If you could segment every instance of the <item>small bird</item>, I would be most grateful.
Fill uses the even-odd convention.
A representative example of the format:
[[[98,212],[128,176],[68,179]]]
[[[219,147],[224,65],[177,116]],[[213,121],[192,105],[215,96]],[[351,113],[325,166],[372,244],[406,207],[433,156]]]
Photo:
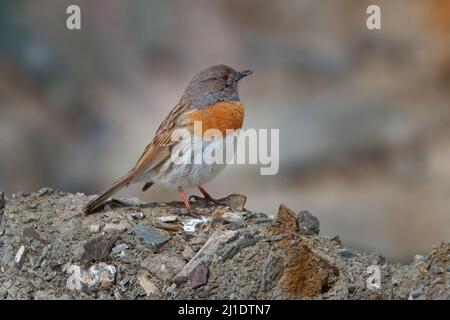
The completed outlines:
[[[193,162],[189,163],[180,162],[173,162],[171,152],[186,146],[193,156],[198,152],[203,152],[192,146],[194,140],[199,141],[203,147],[216,142],[212,139],[205,139],[202,133],[209,129],[215,129],[221,131],[223,138],[222,144],[226,145],[226,139],[234,139],[234,135],[227,134],[227,129],[238,130],[242,128],[244,116],[244,109],[238,94],[238,81],[254,72],[250,70],[237,71],[225,65],[216,65],[207,68],[192,78],[179,102],[171,111],[161,124],[157,130],[155,136],[147,146],[134,167],[128,173],[118,180],[107,190],[86,204],[83,210],[86,214],[91,213],[105,203],[108,198],[121,189],[133,183],[144,183],[143,192],[153,185],[158,184],[170,189],[177,189],[186,208],[193,214],[188,198],[183,188],[197,187],[206,199],[215,201],[206,190],[203,185],[213,179],[227,165],[223,163],[214,163],[210,164]],[[186,129],[192,136],[174,140],[171,135],[178,129]],[[196,122],[202,123],[202,130],[200,134],[193,129]]]

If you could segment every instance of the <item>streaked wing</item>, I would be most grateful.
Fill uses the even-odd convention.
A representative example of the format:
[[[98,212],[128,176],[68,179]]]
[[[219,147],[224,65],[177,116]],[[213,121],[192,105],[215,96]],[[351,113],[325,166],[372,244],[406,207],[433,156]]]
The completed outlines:
[[[159,127],[154,138],[147,146],[132,171],[133,177],[136,178],[154,168],[170,157],[171,147],[175,142],[171,139],[173,131],[182,125],[182,115],[189,110],[181,101],[177,106],[174,107]]]

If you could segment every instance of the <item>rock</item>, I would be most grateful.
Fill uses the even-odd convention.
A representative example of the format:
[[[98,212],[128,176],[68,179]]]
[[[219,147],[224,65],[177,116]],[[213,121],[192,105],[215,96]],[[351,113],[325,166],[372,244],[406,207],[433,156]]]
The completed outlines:
[[[205,264],[201,263],[194,268],[190,274],[191,287],[192,289],[196,289],[204,285],[208,282],[209,273],[209,269],[208,268]]]
[[[312,214],[307,211],[301,211],[299,214],[299,224],[298,222],[300,232],[306,234],[319,234],[320,228],[320,223],[317,217],[313,216]]]
[[[247,199],[247,197],[243,195],[237,194],[232,194],[224,198],[218,199],[219,203],[227,206],[231,208],[232,209],[240,211],[243,210]]]
[[[178,283],[186,281],[188,277],[194,268],[200,263],[209,261],[217,252],[221,245],[225,243],[237,235],[237,231],[226,231],[222,232],[216,230],[206,242],[203,246],[195,255],[184,267],[173,279],[174,283]]]
[[[351,258],[355,256],[356,255],[346,249],[342,249],[339,253],[341,257],[346,258]]]
[[[66,287],[70,290],[81,290],[85,288],[99,287],[105,289],[110,288],[115,281],[117,270],[114,266],[104,263],[100,263],[97,265],[93,265],[86,271],[81,267],[77,265],[70,265],[66,272],[70,274],[66,282]]]
[[[176,215],[167,215],[169,216],[165,216],[157,217],[156,219],[164,223],[172,223],[177,221],[178,220],[178,216]]]
[[[55,292],[52,290],[40,290],[35,292],[33,299],[36,300],[55,300],[58,298],[55,296]]]
[[[336,242],[339,246],[340,245],[341,247],[342,243],[342,242],[339,236],[340,235],[337,235],[333,237],[329,240]]]
[[[139,211],[132,211],[134,212],[130,212],[129,215],[132,219],[136,220],[140,220],[144,218],[145,218],[145,214],[143,212]]]
[[[283,272],[284,268],[284,261],[282,257],[270,252],[265,260],[263,265],[263,269],[261,285],[263,291],[269,291],[275,287]]]
[[[33,227],[27,227],[23,229],[22,234],[24,238],[32,239],[40,242],[44,244],[47,244],[47,241],[41,237],[37,230]]]
[[[100,225],[98,224],[92,224],[91,226],[90,224],[89,231],[92,233],[98,233],[100,230]]]
[[[108,223],[103,227],[103,231],[107,233],[122,233],[126,231],[128,228],[130,226],[124,223],[115,224],[113,223]]]
[[[155,229],[151,227],[142,224],[138,224],[133,228],[133,232],[146,244],[150,245],[153,249],[158,249],[171,238],[166,236],[165,236]]]
[[[181,271],[185,265],[185,263],[182,259],[175,256],[160,254],[155,254],[148,257],[142,262],[141,266],[149,271],[153,276],[162,280],[168,280],[172,279],[175,275]]]
[[[281,204],[278,211],[273,227],[284,233],[295,233],[299,230],[298,221],[298,215],[284,204]]]
[[[38,195],[41,196],[43,196],[49,193],[51,193],[55,191],[52,188],[44,187],[42,188],[38,191]]]
[[[19,199],[25,197],[26,195],[23,191],[19,191],[19,192],[12,194],[11,197],[13,199]]]
[[[412,291],[411,292],[408,298],[409,300],[413,300],[418,298],[424,294],[425,292],[424,293],[424,289],[422,286]]]
[[[190,246],[186,245],[183,250],[182,255],[184,260],[188,261],[192,259],[194,255],[194,252]]]
[[[189,218],[187,219],[183,219],[182,222],[183,226],[183,230],[186,232],[195,232],[196,228],[197,225],[206,223],[207,220],[204,218],[200,219],[196,218]]]
[[[240,225],[242,225],[244,222],[244,218],[243,220],[242,216],[237,213],[233,212],[225,212],[222,216],[222,217],[226,222],[233,223]]]
[[[120,244],[112,248],[111,253],[112,255],[121,256],[125,256],[126,252],[126,250],[130,247],[127,244],[123,243]]]
[[[153,221],[153,225],[158,228],[161,229],[172,231],[176,231],[180,228],[178,226],[173,224],[162,222],[162,221],[158,219],[154,219]]]
[[[111,250],[115,243],[119,237],[117,234],[113,233],[114,234],[106,234],[92,240],[86,243],[83,247],[84,251],[81,257],[81,261],[84,265],[90,262],[99,262],[104,260],[108,257]]]
[[[148,272],[144,271],[145,270],[140,270],[138,274],[138,279],[139,283],[144,290],[147,296],[149,296],[153,295],[157,293],[159,289],[158,288],[148,277]]]
[[[25,260],[24,257],[25,257],[25,253],[26,249],[24,245],[21,245],[16,254],[14,260],[15,265],[19,268],[21,268]]]

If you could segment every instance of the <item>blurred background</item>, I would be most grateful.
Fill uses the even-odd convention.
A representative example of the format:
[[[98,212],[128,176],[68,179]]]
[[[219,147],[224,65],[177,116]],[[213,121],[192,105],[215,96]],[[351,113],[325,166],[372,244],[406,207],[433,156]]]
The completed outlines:
[[[376,250],[394,261],[409,262],[415,253],[428,253],[432,245],[450,237],[450,0],[430,0],[367,1],[359,0],[294,0],[262,1],[255,0],[193,1],[48,0],[32,1],[1,0],[0,5],[0,189],[10,194],[18,191],[33,192],[44,186],[72,192],[99,193],[132,167],[162,120],[178,101],[192,75],[210,65],[223,63],[238,69],[253,69],[255,73],[240,84],[240,96],[246,107],[245,128],[280,128],[280,172],[274,176],[259,176],[259,166],[230,166],[207,186],[216,198],[239,192],[248,196],[247,208],[275,214],[281,201],[296,211],[307,210],[320,218],[322,234],[339,235],[345,245],[364,250]],[[121,192],[119,196],[136,196],[145,201],[178,200],[177,193],[154,187],[144,194],[136,184]],[[66,7],[76,3],[81,7],[82,31],[69,31],[66,27]],[[382,31],[369,31],[366,26],[368,4],[379,4],[382,11]]]

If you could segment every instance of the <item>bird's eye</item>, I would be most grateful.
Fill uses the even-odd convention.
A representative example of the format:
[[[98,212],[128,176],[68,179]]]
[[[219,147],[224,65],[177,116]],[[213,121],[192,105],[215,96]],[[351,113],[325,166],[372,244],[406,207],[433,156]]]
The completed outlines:
[[[227,74],[222,77],[222,78],[224,81],[228,81],[229,75]]]

